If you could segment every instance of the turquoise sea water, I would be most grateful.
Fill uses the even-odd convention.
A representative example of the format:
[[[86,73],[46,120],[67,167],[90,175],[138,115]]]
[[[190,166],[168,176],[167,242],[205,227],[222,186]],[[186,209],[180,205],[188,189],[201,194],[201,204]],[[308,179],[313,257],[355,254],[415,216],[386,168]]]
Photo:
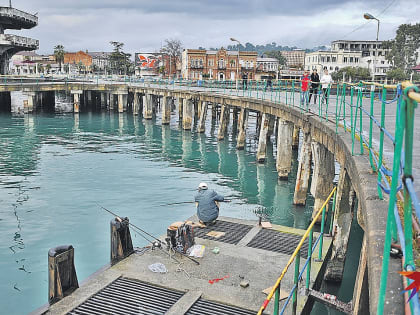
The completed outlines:
[[[133,223],[156,235],[164,234],[169,223],[190,217],[195,211],[193,204],[163,206],[168,203],[191,201],[198,183],[202,181],[234,201],[222,204],[221,215],[251,219],[257,219],[253,211],[258,204],[270,208],[270,219],[273,223],[306,229],[311,216],[313,200],[309,197],[307,207],[293,207],[292,202],[297,163],[297,152],[294,157],[293,173],[288,181],[278,182],[271,145],[264,165],[258,165],[255,161],[256,140],[254,119],[250,119],[247,147],[244,151],[237,151],[234,133],[230,132],[224,141],[218,142],[215,136],[217,129],[209,116],[206,134],[201,136],[195,132],[182,131],[174,115],[171,126],[161,126],[159,119],[148,121],[130,114],[86,113],[78,116],[46,114],[21,117],[6,115],[0,116],[0,276],[0,314],[25,314],[47,302],[47,253],[49,248],[65,244],[72,244],[75,248],[75,264],[80,282],[109,261],[109,223],[112,217],[99,208],[98,204],[113,210],[122,216],[128,216]],[[146,244],[140,236],[133,234],[134,247]]]

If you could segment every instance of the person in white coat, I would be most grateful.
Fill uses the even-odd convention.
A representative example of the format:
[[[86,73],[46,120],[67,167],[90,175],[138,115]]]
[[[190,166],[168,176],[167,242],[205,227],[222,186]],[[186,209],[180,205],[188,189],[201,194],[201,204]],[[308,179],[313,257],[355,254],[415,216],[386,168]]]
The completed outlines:
[[[328,90],[333,82],[331,75],[329,74],[327,69],[324,70],[324,74],[321,78],[320,82],[322,86],[322,90],[323,94],[322,103],[323,103],[325,99],[326,103],[328,102]]]

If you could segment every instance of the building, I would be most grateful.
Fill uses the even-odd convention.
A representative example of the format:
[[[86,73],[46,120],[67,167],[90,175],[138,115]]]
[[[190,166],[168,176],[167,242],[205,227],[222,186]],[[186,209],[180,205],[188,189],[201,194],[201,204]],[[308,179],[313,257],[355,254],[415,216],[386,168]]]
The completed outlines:
[[[288,68],[303,69],[305,64],[305,57],[306,53],[305,50],[299,49],[293,49],[295,50],[287,51],[281,51],[281,53],[286,60],[286,67]]]
[[[240,78],[245,74],[247,74],[249,80],[255,79],[257,63],[257,52],[252,52],[240,51],[238,57],[238,51],[228,51],[223,48],[216,50],[213,51],[201,49],[187,49],[183,51],[182,56],[181,74],[183,79],[199,80],[208,78],[209,79],[225,81],[223,80],[236,80],[237,74],[238,72]]]
[[[135,53],[135,72],[137,76],[146,77],[154,77],[175,78],[180,76],[181,70],[181,65],[179,56],[174,57],[167,54],[157,53]]]
[[[391,64],[386,59],[387,50],[382,47],[382,41],[362,41],[342,40],[332,41],[331,50],[329,51],[319,51],[306,54],[305,69],[310,70],[316,68],[319,72],[323,69],[327,69],[331,72],[339,71],[341,69],[345,67],[359,67],[368,68],[372,74],[375,68],[375,80],[382,81],[386,79],[386,72],[391,68]]]
[[[11,7],[0,7],[0,74],[4,75],[9,73],[9,59],[15,54],[20,51],[32,51],[38,49],[39,45],[39,41],[30,38],[9,34],[4,34],[4,30],[9,29],[13,30],[30,29],[38,25],[38,17],[34,15],[16,9]]]
[[[91,56],[86,52],[81,51],[72,53],[66,52],[64,55],[64,65],[68,65],[69,69],[69,72],[88,72],[91,70],[92,62],[92,56]]]
[[[88,53],[92,58],[92,65],[91,67],[93,72],[102,74],[106,74],[109,72],[110,66],[110,57],[111,53],[109,52],[88,52]]]
[[[269,78],[270,77],[273,79],[278,79],[279,63],[278,59],[274,58],[262,57],[258,57],[257,60],[256,76],[255,77],[256,80],[264,80]]]
[[[33,51],[22,51],[17,53],[10,59],[9,66],[9,74],[16,75],[46,74],[47,73],[54,74],[59,72],[59,65],[60,64],[56,63],[54,55],[39,55]]]

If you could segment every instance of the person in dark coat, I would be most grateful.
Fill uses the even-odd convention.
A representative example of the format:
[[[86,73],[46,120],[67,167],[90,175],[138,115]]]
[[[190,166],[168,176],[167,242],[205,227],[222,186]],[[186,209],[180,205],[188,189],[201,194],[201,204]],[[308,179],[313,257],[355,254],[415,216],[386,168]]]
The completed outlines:
[[[310,103],[312,95],[314,95],[314,104],[316,104],[317,97],[318,93],[320,79],[319,74],[318,74],[316,69],[313,69],[313,73],[311,75],[311,85],[309,97],[309,103]]]
[[[200,183],[198,188],[198,192],[195,196],[195,201],[197,208],[197,215],[201,223],[206,225],[210,225],[214,224],[219,215],[219,209],[218,202],[224,201],[224,197],[213,190],[209,190],[206,183]]]
[[[247,73],[244,73],[242,76],[243,86],[243,88],[245,91],[248,87],[248,77]]]

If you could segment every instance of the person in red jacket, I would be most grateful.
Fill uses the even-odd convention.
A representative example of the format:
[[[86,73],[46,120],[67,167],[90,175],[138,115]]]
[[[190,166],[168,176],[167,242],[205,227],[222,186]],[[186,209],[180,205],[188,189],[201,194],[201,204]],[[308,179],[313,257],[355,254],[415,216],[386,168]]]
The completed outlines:
[[[310,79],[309,71],[307,71],[305,70],[300,80],[301,80],[301,105],[308,104],[308,94]]]

